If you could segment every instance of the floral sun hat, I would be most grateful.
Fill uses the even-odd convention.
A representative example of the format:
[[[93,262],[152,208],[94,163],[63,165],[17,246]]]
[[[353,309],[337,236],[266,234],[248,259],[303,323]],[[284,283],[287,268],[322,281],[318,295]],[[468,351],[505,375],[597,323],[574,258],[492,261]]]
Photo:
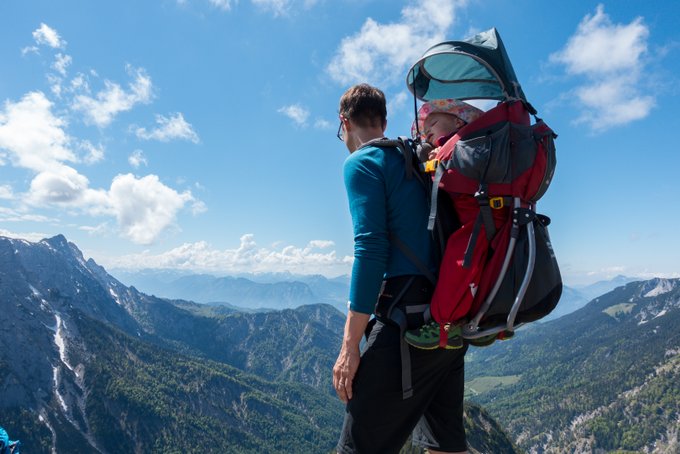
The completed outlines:
[[[453,115],[461,119],[466,123],[470,123],[480,117],[485,112],[467,103],[454,99],[438,99],[424,103],[420,108],[418,112],[417,118],[413,123],[411,130],[411,136],[415,139],[419,130],[422,138],[424,130],[424,123],[429,114],[437,112],[445,113]]]

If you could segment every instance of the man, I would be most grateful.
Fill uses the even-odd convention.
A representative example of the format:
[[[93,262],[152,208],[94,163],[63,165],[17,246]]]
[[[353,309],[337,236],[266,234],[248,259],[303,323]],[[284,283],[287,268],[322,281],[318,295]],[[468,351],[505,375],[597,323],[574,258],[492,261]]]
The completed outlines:
[[[340,127],[337,136],[344,141],[350,153],[344,164],[344,176],[352,218],[355,242],[349,308],[341,350],[333,370],[333,385],[340,399],[348,405],[338,448],[339,453],[375,454],[398,453],[412,431],[414,444],[428,448],[430,453],[467,453],[463,425],[463,384],[465,348],[425,350],[409,348],[411,392],[404,389],[401,328],[386,317],[386,309],[395,300],[404,313],[410,313],[406,306],[421,306],[429,302],[433,286],[403,250],[413,251],[421,263],[428,264],[432,272],[435,268],[431,256],[431,241],[427,228],[428,212],[425,191],[416,178],[407,178],[404,158],[398,149],[375,143],[383,137],[386,126],[386,106],[384,93],[366,83],[349,88],[340,99]],[[360,353],[359,345],[364,332],[369,335],[364,351]],[[421,320],[409,320],[409,328],[422,324]],[[395,238],[406,247],[397,246]]]

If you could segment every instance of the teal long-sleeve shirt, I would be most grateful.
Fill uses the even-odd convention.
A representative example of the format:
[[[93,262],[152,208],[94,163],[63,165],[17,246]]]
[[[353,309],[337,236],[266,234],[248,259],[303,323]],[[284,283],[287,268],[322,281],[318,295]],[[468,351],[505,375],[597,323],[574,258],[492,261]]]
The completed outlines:
[[[423,263],[428,265],[431,270],[435,270],[431,255],[432,248],[431,237],[427,229],[428,211],[425,190],[416,178],[406,178],[404,159],[398,149],[368,146],[351,153],[344,163],[344,179],[347,192],[354,233],[354,260],[351,279],[349,305],[351,310],[363,313],[373,313],[383,279],[407,274],[422,274],[416,265],[395,245],[390,243],[389,236],[392,232],[413,251]]]

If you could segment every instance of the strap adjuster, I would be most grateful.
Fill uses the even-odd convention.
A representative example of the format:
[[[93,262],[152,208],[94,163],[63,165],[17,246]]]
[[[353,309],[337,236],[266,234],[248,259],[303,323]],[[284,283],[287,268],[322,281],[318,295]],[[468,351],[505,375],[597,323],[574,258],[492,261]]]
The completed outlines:
[[[427,173],[431,173],[435,172],[437,167],[439,163],[439,160],[435,159],[428,161],[424,163],[424,171]]]
[[[504,207],[504,198],[502,197],[493,197],[489,199],[489,204],[490,208],[495,209],[500,209]]]

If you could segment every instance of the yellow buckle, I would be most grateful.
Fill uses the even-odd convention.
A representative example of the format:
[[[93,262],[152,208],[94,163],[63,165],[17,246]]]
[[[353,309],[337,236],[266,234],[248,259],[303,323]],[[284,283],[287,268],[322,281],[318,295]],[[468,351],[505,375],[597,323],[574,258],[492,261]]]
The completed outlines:
[[[425,163],[425,171],[426,173],[430,173],[435,172],[439,162],[437,159],[433,159],[435,160],[430,160]]]
[[[493,197],[489,199],[489,204],[492,209],[500,209],[504,207],[504,201],[503,197]]]

